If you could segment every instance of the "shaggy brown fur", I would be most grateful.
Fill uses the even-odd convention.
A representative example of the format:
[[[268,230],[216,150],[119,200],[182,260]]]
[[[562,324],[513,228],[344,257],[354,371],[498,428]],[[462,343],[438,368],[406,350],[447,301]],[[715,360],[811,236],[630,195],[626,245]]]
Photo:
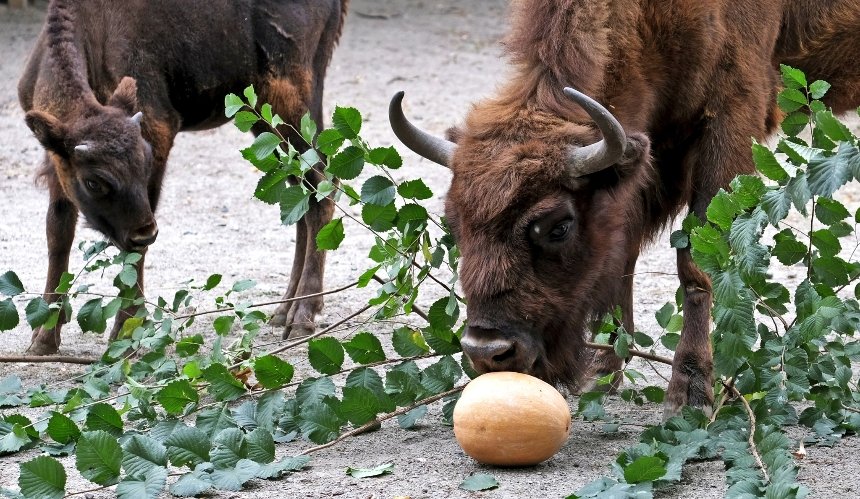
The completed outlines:
[[[322,123],[322,95],[325,73],[344,21],[348,0],[302,0],[287,2],[272,0],[133,0],[118,2],[107,0],[54,0],[49,4],[47,20],[19,84],[19,101],[26,112],[26,122],[45,149],[46,157],[39,176],[47,185],[50,195],[47,222],[49,268],[44,297],[51,303],[59,298],[54,292],[67,265],[78,213],[120,248],[144,253],[158,233],[154,216],[167,158],[177,132],[213,128],[229,121],[224,115],[224,96],[253,84],[261,102],[269,102],[283,119],[297,129],[300,117],[309,110],[316,123]],[[314,235],[332,217],[332,202],[313,202],[309,213],[297,226],[297,247],[286,298],[321,292],[325,255],[316,249]],[[284,334],[306,334],[313,330],[313,320],[323,305],[320,297],[285,304],[275,312],[274,323],[287,326]],[[60,343],[60,324],[51,329],[36,329],[29,351],[38,354],[56,353]],[[286,124],[281,131],[299,151],[308,148],[300,137]],[[116,321],[111,338],[120,330],[124,318],[136,312],[134,306],[123,311]],[[307,180],[316,185],[323,176],[312,170]],[[143,267],[140,263],[138,286],[143,291]]]
[[[663,1],[520,0],[514,4],[512,30],[505,43],[516,74],[493,98],[475,105],[454,135],[458,144],[450,164],[454,174],[445,211],[461,251],[461,282],[467,299],[469,325],[461,340],[477,370],[523,370],[557,383],[582,386],[588,357],[582,345],[590,320],[621,304],[625,328],[633,330],[632,275],[640,249],[686,206],[701,217],[714,194],[738,174],[753,172],[749,138],[764,139],[780,120],[774,97],[780,86],[778,62],[802,67],[812,79],[824,78],[834,84],[827,102],[837,113],[860,104],[860,2],[855,0]],[[688,249],[678,250],[678,274],[685,291],[685,321],[666,401],[667,416],[686,404],[707,408],[712,402],[712,356],[709,337],[711,282],[693,263]],[[566,147],[593,143],[600,138],[586,113],[563,95],[565,85],[577,88],[605,105],[625,127],[633,151],[630,160],[572,183],[564,168]],[[613,354],[597,356],[590,375],[598,376],[617,371],[623,362]]]

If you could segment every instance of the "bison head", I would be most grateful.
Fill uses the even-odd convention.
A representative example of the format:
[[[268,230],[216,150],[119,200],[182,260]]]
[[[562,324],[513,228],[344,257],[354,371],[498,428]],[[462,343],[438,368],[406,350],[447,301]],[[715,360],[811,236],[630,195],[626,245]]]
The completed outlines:
[[[587,112],[599,129],[526,106],[504,107],[493,101],[473,108],[464,127],[456,132],[457,143],[431,136],[408,123],[401,109],[402,92],[395,96],[389,109],[392,127],[402,142],[422,156],[451,168],[454,177],[446,201],[446,219],[461,251],[460,280],[467,302],[467,326],[461,339],[462,348],[477,372],[516,371],[532,374],[551,382],[576,387],[591,356],[582,345],[590,322],[621,302],[623,291],[622,277],[629,259],[637,254],[641,238],[635,198],[650,171],[648,138],[640,134],[626,134],[616,119],[599,103],[568,87],[563,93]]]
[[[125,77],[104,106],[94,102],[83,104],[63,118],[38,110],[28,112],[24,120],[48,153],[48,175],[55,175],[65,194],[85,217],[90,226],[106,235],[115,245],[124,250],[142,251],[156,239],[158,231],[148,190],[152,168],[151,147],[141,134],[142,113],[134,111],[137,106],[135,79]]]

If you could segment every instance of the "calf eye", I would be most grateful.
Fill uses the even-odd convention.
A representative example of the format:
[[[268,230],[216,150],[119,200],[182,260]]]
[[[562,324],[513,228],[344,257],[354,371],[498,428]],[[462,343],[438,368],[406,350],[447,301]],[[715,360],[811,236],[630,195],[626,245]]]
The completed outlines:
[[[569,232],[571,221],[568,220],[555,225],[549,234],[549,240],[553,242],[559,242],[565,240]]]
[[[85,179],[84,184],[91,194],[96,195],[103,195],[106,191],[105,186],[100,182],[96,180],[90,179]]]

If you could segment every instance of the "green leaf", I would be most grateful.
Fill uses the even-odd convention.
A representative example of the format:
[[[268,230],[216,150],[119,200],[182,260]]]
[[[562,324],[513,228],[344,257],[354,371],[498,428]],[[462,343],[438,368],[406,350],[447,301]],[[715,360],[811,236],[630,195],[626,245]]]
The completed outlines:
[[[241,98],[234,94],[230,93],[225,98],[225,115],[227,118],[231,118],[240,110],[244,107],[244,103]]]
[[[300,470],[309,462],[310,458],[307,456],[297,456],[293,457],[285,457],[278,461],[261,466],[256,476],[259,478],[268,479],[276,478],[281,476],[287,472]]]
[[[854,138],[847,126],[839,121],[830,111],[820,111],[815,114],[815,121],[817,128],[821,131],[830,139],[836,142],[853,142]]]
[[[810,96],[814,99],[821,99],[827,92],[831,86],[828,82],[821,80],[815,80],[809,87],[810,92]]]
[[[123,446],[122,466],[127,476],[146,475],[155,469],[164,468],[167,466],[167,449],[162,443],[147,436],[143,435],[132,435]]]
[[[355,478],[364,478],[381,476],[393,473],[394,468],[394,464],[389,462],[390,463],[384,463],[372,468],[359,468],[347,467],[346,472],[349,475]]]
[[[222,274],[212,274],[207,278],[206,282],[202,289],[207,291],[212,289],[216,287],[220,283],[222,279]]]
[[[252,84],[244,89],[244,94],[247,100],[247,101],[251,108],[256,108],[257,102],[257,96],[254,88]]]
[[[367,364],[382,361],[386,359],[381,343],[377,337],[369,332],[360,332],[348,341],[343,344],[344,349],[353,361],[360,364]]]
[[[201,470],[196,470],[181,476],[175,483],[170,486],[170,493],[175,496],[188,497],[200,495],[211,489],[213,485],[209,474]]]
[[[197,335],[181,338],[176,344],[176,352],[181,357],[187,357],[193,355],[198,351],[204,340],[202,335],[196,334]]]
[[[500,486],[496,478],[488,474],[478,473],[470,476],[464,480],[459,484],[459,488],[468,491],[474,492],[494,489]]]
[[[185,466],[194,467],[202,463],[209,461],[210,437],[206,432],[196,427],[182,427],[174,431],[164,442],[167,448],[168,456],[172,465],[178,467]]]
[[[668,326],[669,321],[674,313],[674,304],[667,302],[655,313],[655,317],[659,326],[664,329]]]
[[[117,485],[116,492],[117,498],[122,499],[157,499],[165,487],[167,478],[167,470],[164,468],[153,468],[144,476],[127,476]]]
[[[81,473],[83,477],[99,485],[113,485],[119,478],[123,451],[114,435],[100,430],[83,432],[77,442],[76,451],[76,467]]]
[[[317,125],[311,117],[309,112],[307,112],[301,117],[300,124],[300,132],[302,137],[308,145],[312,145],[315,137],[317,133]]]
[[[794,88],[788,88],[778,93],[777,100],[778,105],[783,112],[788,113],[796,111],[807,104],[807,99],[805,94],[799,90]]]
[[[416,179],[403,182],[398,186],[397,190],[401,197],[419,200],[424,200],[432,198],[433,194],[432,192],[421,179]]]
[[[7,299],[0,301],[0,331],[10,330],[16,328],[19,322],[19,317],[18,312],[11,298],[7,298]]]
[[[393,203],[383,206],[369,204],[365,204],[362,208],[362,220],[374,230],[380,232],[385,232],[393,228],[395,219],[397,215],[397,211]]]
[[[289,173],[282,169],[272,169],[264,174],[258,182],[254,194],[256,198],[268,204],[274,204],[279,202],[287,186],[286,184]]]
[[[51,314],[51,310],[47,302],[41,297],[36,297],[29,301],[26,307],[25,306],[26,319],[30,327],[34,329],[42,325],[47,321]]]
[[[117,277],[121,283],[130,288],[135,286],[138,278],[138,274],[136,268],[132,265],[125,264],[121,271],[117,276]]]
[[[763,175],[770,179],[778,182],[787,180],[788,176],[784,168],[780,165],[773,152],[766,147],[755,142],[752,147],[753,158],[757,169]]]
[[[337,152],[337,150],[341,147],[345,140],[342,134],[336,129],[325,129],[316,137],[316,146],[319,151],[325,155],[330,156]]]
[[[280,145],[281,139],[276,135],[270,132],[264,132],[257,136],[252,144],[248,149],[255,159],[261,161],[265,159],[274,152],[276,148]]]
[[[213,445],[210,454],[212,464],[218,469],[233,468],[240,459],[247,458],[248,454],[247,443],[241,430],[235,427],[225,429],[219,432],[213,440]]]
[[[791,229],[785,229],[779,233],[775,234],[774,238],[776,242],[773,251],[773,255],[784,265],[792,265],[802,260],[807,252],[807,247],[796,239]]]
[[[60,499],[65,496],[66,474],[62,464],[54,458],[46,456],[40,456],[20,464],[20,470],[18,482],[22,495],[26,498],[51,499]]]
[[[85,425],[85,430],[101,430],[118,437],[123,434],[123,424],[120,416],[116,409],[109,404],[102,402],[90,407],[87,414]]]
[[[397,354],[403,357],[409,357],[421,355],[429,352],[429,348],[424,339],[420,331],[415,330],[408,327],[401,327],[394,331],[392,337],[392,344]]]
[[[362,122],[361,114],[355,108],[349,107],[344,107],[336,106],[335,110],[332,117],[332,122],[335,128],[340,132],[342,136],[348,139],[353,139],[357,137],[360,131]]]
[[[211,365],[203,370],[203,378],[210,383],[209,392],[219,401],[229,401],[234,400],[245,394],[247,391],[243,383],[238,379],[222,364],[217,363]]]
[[[24,287],[16,273],[12,271],[8,271],[0,276],[0,295],[5,295],[11,297],[16,296],[24,292]]]
[[[402,158],[393,146],[389,146],[387,147],[378,147],[370,150],[368,156],[368,161],[373,164],[377,165],[381,165],[391,169],[396,169],[402,167]]]
[[[343,346],[337,339],[330,337],[325,337],[315,340],[311,340],[308,344],[308,358],[312,367],[320,373],[329,375],[337,373],[341,368],[345,359]]]
[[[792,89],[804,89],[807,85],[807,81],[803,71],[784,64],[780,64],[780,68],[783,82],[786,87]]]
[[[236,422],[230,414],[229,408],[225,405],[221,407],[206,409],[199,413],[196,420],[196,427],[203,431],[211,437],[217,434],[224,429],[231,428],[236,426]]]
[[[427,411],[427,405],[421,405],[402,415],[397,416],[398,424],[402,429],[409,429],[414,427],[420,419],[426,415]]]
[[[332,220],[320,229],[320,230],[316,237],[317,248],[320,250],[336,250],[345,238],[344,229],[342,218],[337,218]]]
[[[441,393],[452,389],[457,380],[462,376],[462,370],[454,359],[447,354],[434,364],[426,368],[421,374],[421,385],[426,389],[433,394]]]
[[[271,432],[263,428],[258,427],[246,436],[246,441],[248,445],[248,452],[247,457],[253,461],[263,464],[271,463],[275,458],[275,444]]]
[[[281,219],[282,223],[286,225],[292,225],[297,223],[308,211],[311,192],[306,192],[301,185],[295,185],[286,188],[282,193],[279,203],[280,203]]]
[[[330,378],[326,377],[320,378],[308,378],[301,382],[296,391],[296,399],[303,407],[307,404],[317,403],[322,402],[326,397],[335,395],[335,387]]]
[[[302,408],[299,418],[298,425],[304,435],[313,442],[317,444],[321,444],[329,442],[335,439],[339,434],[341,423],[340,418],[329,405],[321,402],[314,402],[310,403],[302,403]]]
[[[331,158],[328,170],[332,175],[344,180],[351,180],[357,177],[362,171],[364,164],[364,154],[362,150],[355,146],[349,146]]]
[[[362,186],[361,191],[361,200],[363,203],[372,204],[380,206],[384,206],[392,203],[395,197],[396,191],[394,184],[386,176],[377,175],[366,180]]]
[[[689,247],[689,237],[687,233],[682,230],[676,230],[671,233],[670,238],[670,243],[671,247],[681,249]]]
[[[96,298],[86,302],[79,310],[77,317],[77,321],[81,328],[85,332],[90,331],[100,333],[105,331],[107,323],[103,311],[102,302],[102,298]]]
[[[802,132],[809,122],[809,115],[803,112],[799,111],[787,115],[783,120],[781,124],[781,128],[788,136],[793,137]]]
[[[223,336],[227,335],[231,330],[235,320],[235,316],[232,315],[228,316],[221,316],[217,318],[213,322],[213,327],[215,331],[218,335]]]
[[[712,222],[722,229],[725,230],[729,228],[733,219],[739,213],[740,208],[731,195],[722,189],[715,195],[707,209],[707,219]]]
[[[428,216],[427,210],[422,206],[412,203],[407,203],[398,212],[396,222],[398,230],[405,233],[408,225],[412,231],[425,227]]]
[[[638,458],[624,468],[624,477],[627,482],[633,484],[644,482],[648,482],[657,480],[665,475],[667,470],[665,466],[666,462],[658,456],[643,456]]]
[[[356,426],[360,426],[374,419],[381,410],[378,399],[374,392],[367,388],[358,386],[348,386],[343,388],[343,397],[339,409],[339,413],[351,423]]]
[[[4,427],[0,427],[0,434],[2,434],[2,438],[0,438],[0,455],[17,452],[30,443],[31,439],[27,432],[24,428],[22,424],[17,422],[12,423],[7,417],[5,422],[1,423]],[[6,432],[4,435],[2,432]]]
[[[661,387],[653,386],[649,386],[642,389],[642,393],[645,395],[646,399],[650,402],[659,404],[663,403],[665,395],[665,391]]]
[[[818,155],[811,158],[807,170],[807,178],[809,188],[813,194],[830,197],[836,190],[850,180],[852,176],[852,166],[843,153],[849,151],[848,146],[844,147],[841,144],[837,154],[830,156],[826,156]]]
[[[246,132],[250,131],[254,124],[256,124],[259,119],[254,113],[247,111],[240,111],[235,115],[234,119],[234,123],[237,128],[242,132]]]
[[[826,225],[832,225],[845,219],[850,216],[849,211],[840,202],[828,198],[820,197],[816,199],[815,217],[820,221]]]
[[[267,355],[257,358],[254,362],[254,367],[255,375],[259,383],[264,387],[270,389],[279,388],[292,380],[294,373],[294,367],[289,363],[273,355]]]
[[[217,488],[222,490],[237,491],[241,490],[244,484],[248,481],[257,476],[260,471],[260,465],[253,461],[246,459],[241,459],[236,463],[234,467],[216,468],[211,474],[211,478],[213,485]]]
[[[199,400],[198,393],[188,381],[183,379],[178,379],[171,382],[156,393],[156,399],[168,413],[174,415],[181,414],[189,404],[197,404]]]
[[[830,231],[826,229],[821,229],[812,232],[810,236],[812,244],[818,249],[822,256],[836,256],[841,250],[841,246],[837,237]]]
[[[47,427],[46,432],[52,439],[60,443],[65,444],[77,440],[81,433],[78,427],[72,419],[58,412],[52,411]]]

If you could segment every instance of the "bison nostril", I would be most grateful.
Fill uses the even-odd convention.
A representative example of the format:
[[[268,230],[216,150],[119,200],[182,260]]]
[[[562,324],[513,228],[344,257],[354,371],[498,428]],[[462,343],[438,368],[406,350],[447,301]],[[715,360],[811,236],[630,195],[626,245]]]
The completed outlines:
[[[516,354],[516,343],[511,344],[509,348],[501,353],[492,356],[492,361],[498,364],[502,364],[514,358]]]
[[[158,229],[157,225],[154,221],[137,229],[129,236],[129,240],[135,245],[141,247],[147,246],[153,243],[156,239],[158,235]]]

